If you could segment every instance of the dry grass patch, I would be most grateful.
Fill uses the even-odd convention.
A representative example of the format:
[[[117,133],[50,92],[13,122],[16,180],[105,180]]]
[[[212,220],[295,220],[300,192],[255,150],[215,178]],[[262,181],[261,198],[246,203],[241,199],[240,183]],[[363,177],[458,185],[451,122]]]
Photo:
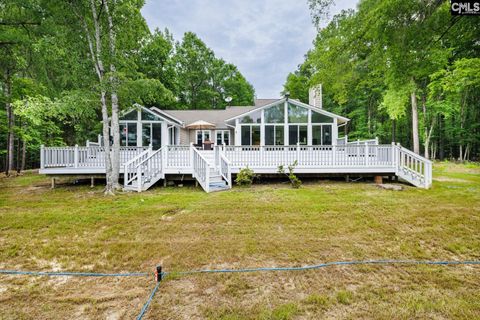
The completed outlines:
[[[400,192],[378,189],[371,183],[311,182],[296,191],[285,184],[255,185],[250,189],[238,188],[225,192],[206,194],[192,187],[176,188],[156,188],[140,194],[128,193],[112,198],[104,197],[100,186],[90,190],[88,185],[67,185],[51,190],[46,179],[33,173],[13,178],[0,178],[0,268],[7,269],[89,271],[105,272],[150,271],[160,262],[168,272],[192,269],[295,266],[342,260],[389,259],[480,260],[480,171],[476,166],[442,163],[435,165],[433,190],[425,190],[409,187]],[[147,315],[148,319],[265,319],[372,318],[376,319],[447,318],[480,319],[480,266],[445,267],[431,266],[354,266],[327,268],[315,271],[213,275],[172,276],[164,281]],[[138,313],[153,286],[152,279],[54,279],[0,276],[0,319],[41,319],[88,318],[131,319]]]

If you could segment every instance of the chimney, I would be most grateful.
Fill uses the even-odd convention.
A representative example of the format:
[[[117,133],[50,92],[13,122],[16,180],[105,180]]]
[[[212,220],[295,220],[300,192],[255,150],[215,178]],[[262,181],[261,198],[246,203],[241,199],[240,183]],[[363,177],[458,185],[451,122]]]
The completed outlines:
[[[319,84],[315,86],[310,88],[309,91],[309,104],[318,108],[322,108],[322,86],[323,85]]]

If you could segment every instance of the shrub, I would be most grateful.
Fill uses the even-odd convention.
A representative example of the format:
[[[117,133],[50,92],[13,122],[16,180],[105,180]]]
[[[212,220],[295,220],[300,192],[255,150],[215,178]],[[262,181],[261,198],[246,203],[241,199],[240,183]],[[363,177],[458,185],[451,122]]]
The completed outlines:
[[[289,179],[292,187],[295,188],[299,188],[302,183],[300,179],[294,174],[294,170],[298,163],[296,159],[293,163],[287,167],[288,169],[288,174],[285,170],[285,167],[282,165],[281,164],[278,168],[278,173],[285,174]]]
[[[247,166],[247,167],[240,170],[236,177],[236,179],[235,181],[238,185],[243,186],[249,186],[252,184],[255,177],[254,171]]]

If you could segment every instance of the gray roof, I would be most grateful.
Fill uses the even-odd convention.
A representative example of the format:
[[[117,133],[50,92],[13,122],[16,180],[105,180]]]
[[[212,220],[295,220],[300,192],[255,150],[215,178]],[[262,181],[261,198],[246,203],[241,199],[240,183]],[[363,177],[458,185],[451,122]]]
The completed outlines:
[[[214,124],[217,128],[221,129],[228,128],[224,120],[237,116],[241,114],[266,105],[280,99],[255,99],[255,106],[230,106],[225,109],[217,110],[160,110],[170,116],[174,118],[184,122],[185,125],[188,125],[194,122],[199,120],[203,120]]]

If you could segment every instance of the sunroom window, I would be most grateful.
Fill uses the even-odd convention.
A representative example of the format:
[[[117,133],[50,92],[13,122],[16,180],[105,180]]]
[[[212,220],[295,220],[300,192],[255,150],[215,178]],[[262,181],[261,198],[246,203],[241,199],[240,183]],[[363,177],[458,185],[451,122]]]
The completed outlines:
[[[244,145],[260,145],[260,126],[258,125],[242,125],[241,130],[241,144]]]
[[[308,123],[308,109],[294,105],[290,103],[288,105],[288,122],[291,123]]]
[[[332,143],[332,125],[312,125],[312,144],[315,145],[331,145]]]
[[[312,114],[311,119],[312,123],[333,123],[333,118],[317,112],[312,111]]]
[[[307,125],[289,125],[289,144],[291,145],[295,145],[298,143],[302,145],[306,145],[308,142],[307,137],[308,139],[308,130]]]
[[[138,120],[138,111],[139,110],[135,109],[122,116],[120,120],[131,120],[135,121]]]
[[[265,125],[265,145],[284,145],[284,126],[283,124],[281,125]]]
[[[244,124],[253,123],[261,123],[261,111],[257,111],[247,115],[240,119],[240,123]]]
[[[264,110],[264,119],[265,123],[284,123],[285,120],[284,115],[284,105],[282,102],[282,104],[274,106],[271,107]]]
[[[141,115],[142,121],[161,121],[161,119],[153,114],[145,110],[142,110]]]

